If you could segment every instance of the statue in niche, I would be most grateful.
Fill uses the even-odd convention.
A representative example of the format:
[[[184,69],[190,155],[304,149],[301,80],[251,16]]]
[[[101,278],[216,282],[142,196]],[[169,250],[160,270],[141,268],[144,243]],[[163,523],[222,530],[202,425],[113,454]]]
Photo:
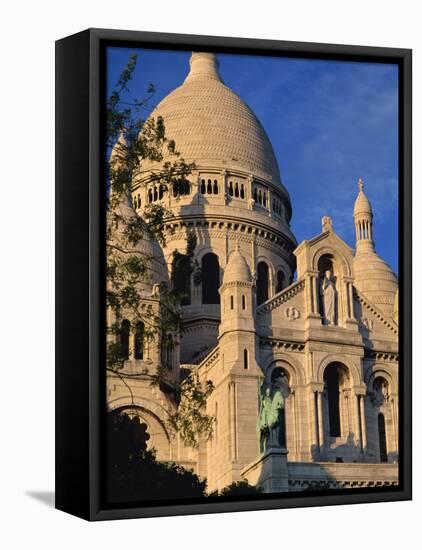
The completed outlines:
[[[284,407],[284,398],[279,388],[272,391],[271,387],[267,386],[263,395],[262,394],[263,385],[259,391],[259,412],[256,427],[260,453],[263,454],[273,447],[281,448],[280,441],[281,412]]]
[[[389,394],[388,385],[386,381],[382,379],[377,379],[374,383],[372,398],[372,400],[375,405],[380,406],[389,399]]]
[[[322,297],[323,318],[326,325],[331,326],[335,325],[335,316],[336,296],[336,292],[332,275],[331,271],[327,270],[321,284],[320,289],[320,293]]]

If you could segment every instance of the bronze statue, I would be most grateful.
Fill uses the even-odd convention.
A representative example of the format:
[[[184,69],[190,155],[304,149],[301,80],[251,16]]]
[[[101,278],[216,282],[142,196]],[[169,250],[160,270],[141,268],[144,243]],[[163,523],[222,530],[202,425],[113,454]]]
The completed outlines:
[[[259,412],[257,420],[257,431],[260,453],[262,454],[272,447],[281,447],[280,440],[281,416],[281,411],[284,407],[284,398],[281,392],[278,388],[272,392],[270,387],[267,386],[262,397],[262,387],[259,393]]]

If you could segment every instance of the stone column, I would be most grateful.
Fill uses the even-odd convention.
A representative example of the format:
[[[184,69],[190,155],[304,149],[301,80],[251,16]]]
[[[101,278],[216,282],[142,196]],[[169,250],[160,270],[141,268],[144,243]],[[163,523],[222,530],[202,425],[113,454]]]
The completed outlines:
[[[355,320],[354,308],[353,293],[353,285],[351,281],[349,281],[348,284],[348,291],[350,307],[350,318],[353,320]]]
[[[397,411],[396,406],[397,400],[397,396],[395,395],[391,397],[390,402],[390,407],[392,419],[393,435],[394,444],[395,452],[398,453],[398,428],[397,430],[398,425],[396,413]]]
[[[227,179],[227,174],[226,170],[223,169],[221,172],[221,176],[222,186],[221,185],[222,191],[222,195],[224,199],[224,204],[227,204],[229,195],[228,196]]]
[[[318,430],[318,419],[316,401],[316,392],[312,387],[309,392],[309,403],[308,401],[310,416],[310,424],[309,428],[310,442],[311,451],[319,451]]]
[[[317,277],[314,273],[314,275],[312,275],[312,283],[313,303],[313,313],[317,315],[319,315],[319,306],[318,308],[319,301],[317,283]]]
[[[318,418],[318,424],[319,444],[320,452],[322,452],[324,448],[325,439],[324,434],[324,425],[323,402],[323,391],[316,391],[317,398]]]
[[[230,438],[231,456],[231,460],[234,461],[238,459],[237,440],[237,395],[236,381],[229,382],[230,417]]]
[[[292,409],[291,413],[293,421],[294,428],[295,456],[295,460],[298,460],[299,444],[299,435],[298,428],[297,413],[296,396],[296,392],[294,388],[290,388],[291,400],[291,409]],[[286,434],[286,447],[287,445],[287,432]]]
[[[361,413],[360,411],[359,396],[360,395],[355,392],[354,391],[355,413],[355,419],[356,433],[361,451],[362,453],[363,451],[362,434]]]
[[[365,452],[367,445],[366,421],[365,410],[365,398],[364,394],[359,396],[360,406],[360,417],[362,433],[362,451]]]
[[[306,307],[308,314],[308,316],[313,314],[313,301],[312,282],[312,278],[310,274],[307,274],[306,277],[305,292],[306,290]]]

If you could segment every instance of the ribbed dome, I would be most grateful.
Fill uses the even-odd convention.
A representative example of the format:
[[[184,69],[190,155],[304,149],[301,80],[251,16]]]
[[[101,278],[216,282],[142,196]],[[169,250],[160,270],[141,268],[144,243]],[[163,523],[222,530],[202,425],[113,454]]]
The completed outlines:
[[[360,178],[358,183],[359,187],[359,192],[354,205],[354,217],[367,214],[367,215],[372,216],[372,210],[371,205],[368,199],[363,190],[363,182]]]
[[[227,265],[224,271],[223,284],[235,282],[251,282],[252,278],[249,266],[240,251],[237,244],[235,250],[230,254]]]
[[[250,108],[232,91],[223,83],[218,72],[218,61],[215,55],[210,53],[193,53],[190,62],[191,70],[184,83],[161,101],[151,115],[152,117],[163,116],[167,138],[176,141],[176,148],[186,161],[193,161],[199,166],[238,169],[276,183],[280,183],[279,168],[270,142],[262,126]],[[148,165],[144,163],[146,170]]]
[[[374,250],[366,250],[360,253],[355,256],[353,264],[355,281],[355,286],[363,294],[388,317],[392,317],[393,315],[395,297],[398,286],[398,281],[397,277],[385,261],[380,258]]]

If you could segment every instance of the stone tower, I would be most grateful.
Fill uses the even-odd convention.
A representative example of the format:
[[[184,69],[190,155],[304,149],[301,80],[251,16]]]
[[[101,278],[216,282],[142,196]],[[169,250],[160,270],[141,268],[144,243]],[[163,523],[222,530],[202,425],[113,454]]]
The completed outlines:
[[[190,60],[190,71],[184,82],[160,102],[150,117],[163,117],[167,137],[175,141],[176,149],[186,162],[194,162],[195,168],[188,177],[188,185],[162,191],[151,175],[160,166],[155,163],[143,163],[143,170],[134,178],[132,195],[135,208],[141,215],[145,205],[157,202],[169,208],[174,215],[168,225],[167,245],[164,251],[171,279],[186,296],[182,304],[183,328],[181,342],[181,362],[187,364],[198,363],[217,343],[221,311],[218,291],[229,255],[237,243],[253,274],[257,274],[258,300],[265,301],[289,284],[295,270],[295,259],[292,252],[296,246],[296,240],[290,229],[291,207],[290,197],[281,180],[279,169],[272,146],[260,122],[250,108],[223,82],[219,72],[219,64],[216,54],[194,52]],[[183,273],[183,264],[174,262],[173,251],[184,253],[187,231],[194,233],[197,239],[195,257],[202,269],[203,281],[198,285]],[[172,160],[170,152],[164,152],[164,162]]]
[[[398,281],[397,277],[385,261],[376,253],[373,235],[373,216],[371,204],[364,192],[364,187],[362,179],[359,179],[358,185],[359,191],[354,207],[354,220],[356,232],[356,252],[353,264],[355,283],[356,288],[376,306],[377,306],[382,313],[391,318],[394,312],[394,305],[396,294],[398,287]]]

